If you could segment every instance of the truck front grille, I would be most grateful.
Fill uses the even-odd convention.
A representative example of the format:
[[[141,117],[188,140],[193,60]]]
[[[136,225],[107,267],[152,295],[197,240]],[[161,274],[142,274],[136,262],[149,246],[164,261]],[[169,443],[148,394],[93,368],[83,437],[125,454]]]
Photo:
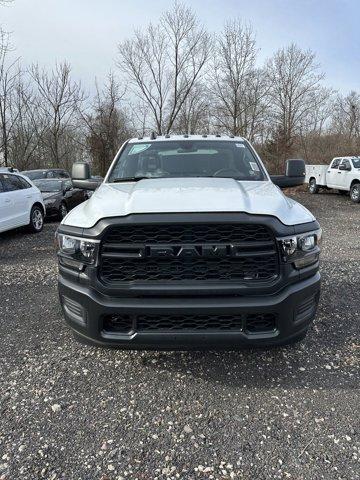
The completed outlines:
[[[102,282],[109,285],[114,285],[132,282],[145,283],[186,282],[225,283],[266,281],[276,278],[279,273],[279,263],[275,239],[270,229],[262,225],[243,224],[173,224],[119,225],[109,227],[101,243],[99,276]]]

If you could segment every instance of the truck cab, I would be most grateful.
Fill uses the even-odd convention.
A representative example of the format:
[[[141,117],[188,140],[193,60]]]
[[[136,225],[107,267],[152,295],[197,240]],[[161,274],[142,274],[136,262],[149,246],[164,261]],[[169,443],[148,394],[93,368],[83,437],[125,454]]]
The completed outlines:
[[[360,180],[360,157],[338,157],[333,159],[327,172],[327,184],[329,188],[334,188],[342,190],[350,191],[353,180],[358,179]]]
[[[315,315],[320,293],[319,261],[321,230],[314,216],[301,205],[283,194],[278,185],[283,187],[303,183],[305,172],[304,162],[299,160],[288,161],[286,175],[271,178],[255,150],[244,138],[215,135],[153,135],[149,137],[129,139],[120,149],[101,185],[92,176],[87,163],[74,164],[72,177],[75,186],[95,190],[91,198],[71,211],[63,220],[57,232],[59,265],[59,295],[65,319],[80,342],[93,345],[137,349],[235,348],[244,345],[276,345],[292,343],[303,338]]]

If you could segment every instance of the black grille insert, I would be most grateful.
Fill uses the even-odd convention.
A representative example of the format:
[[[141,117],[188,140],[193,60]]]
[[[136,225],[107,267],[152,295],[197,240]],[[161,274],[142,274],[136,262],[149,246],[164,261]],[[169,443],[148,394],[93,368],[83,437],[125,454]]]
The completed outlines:
[[[237,315],[225,314],[221,315],[207,314],[183,314],[139,315],[135,316],[127,315],[109,315],[104,318],[103,328],[105,332],[125,334],[129,334],[133,332],[196,332],[200,331],[215,332],[230,331],[237,332],[244,331],[248,334],[253,334],[271,332],[276,330],[276,318],[275,314],[257,314]]]
[[[271,313],[267,313],[265,314],[251,314],[247,315],[246,319],[246,323],[245,327],[246,333],[254,334],[264,332],[274,331],[276,326],[275,321],[275,315]]]
[[[201,331],[205,330],[210,331],[241,331],[243,326],[243,320],[241,315],[208,315],[204,314],[194,315],[180,315],[141,315],[136,318],[137,331]]]
[[[181,282],[192,281],[219,282],[264,281],[276,278],[279,269],[276,245],[272,232],[263,225],[247,224],[150,224],[118,225],[110,227],[106,233],[101,245],[101,259],[99,273],[101,280],[108,285],[131,282]]]

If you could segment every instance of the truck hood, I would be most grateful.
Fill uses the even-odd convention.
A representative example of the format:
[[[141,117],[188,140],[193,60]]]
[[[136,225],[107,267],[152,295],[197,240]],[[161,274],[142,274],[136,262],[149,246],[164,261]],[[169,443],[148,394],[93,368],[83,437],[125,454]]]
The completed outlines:
[[[157,178],[124,183],[103,183],[95,192],[90,199],[73,209],[65,218],[62,223],[66,225],[84,228],[90,228],[103,218],[126,216],[130,214],[149,213],[222,212],[244,212],[250,214],[266,215],[277,217],[284,225],[293,225],[310,222],[315,219],[307,209],[298,203],[284,195],[279,188],[270,181],[237,181],[231,178]]]

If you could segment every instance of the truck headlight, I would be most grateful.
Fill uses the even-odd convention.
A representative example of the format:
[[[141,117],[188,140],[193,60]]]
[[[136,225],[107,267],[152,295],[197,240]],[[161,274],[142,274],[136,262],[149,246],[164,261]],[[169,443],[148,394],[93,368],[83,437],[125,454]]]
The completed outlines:
[[[281,245],[283,253],[288,257],[294,254],[297,248],[297,238],[298,237],[294,236],[292,237],[288,237],[280,240]]]
[[[320,228],[319,230],[301,235],[298,238],[298,245],[300,249],[301,250],[306,252],[309,251],[313,250],[316,246],[320,246],[321,244],[322,235],[322,231]]]
[[[57,235],[57,240],[60,258],[62,259],[64,264],[68,263],[71,266],[78,266],[78,262],[92,265],[96,263],[99,245],[100,241],[91,239],[76,237],[59,233]],[[72,262],[66,262],[67,259]]]
[[[284,262],[290,262],[294,264],[295,268],[300,269],[311,265],[317,262],[319,258],[322,235],[322,230],[321,229],[314,231],[288,237],[278,238],[278,240],[283,258]]]

